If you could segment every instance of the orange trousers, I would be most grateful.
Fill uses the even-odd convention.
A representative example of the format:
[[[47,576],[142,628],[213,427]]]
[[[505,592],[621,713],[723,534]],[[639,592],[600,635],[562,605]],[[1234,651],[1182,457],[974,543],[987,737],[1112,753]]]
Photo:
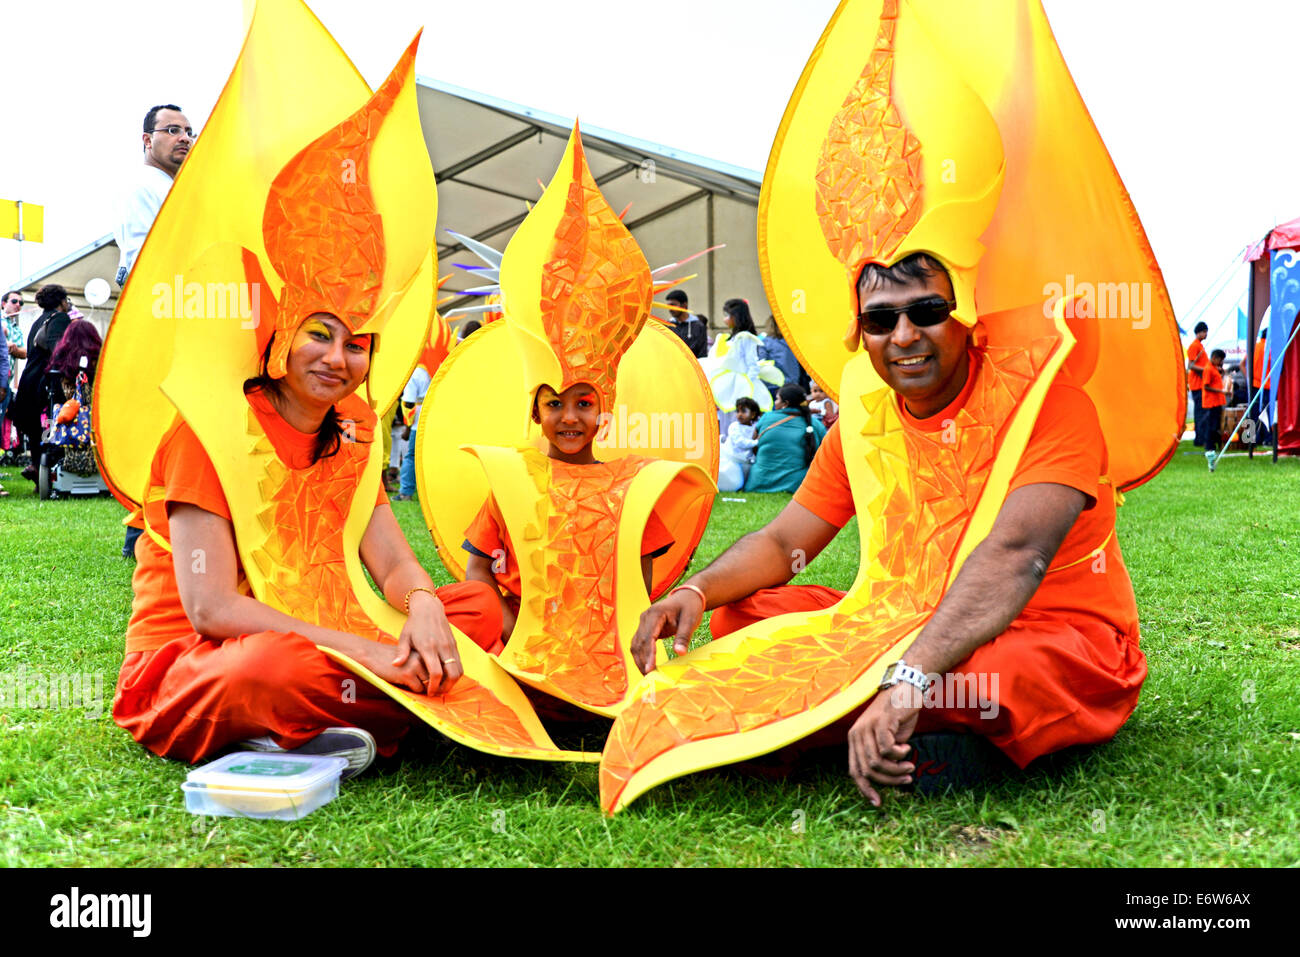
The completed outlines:
[[[1097,743],[1111,739],[1135,709],[1148,666],[1137,642],[1101,620],[1086,618],[1068,620],[1028,609],[1006,631],[979,648],[944,677],[942,693],[937,686],[919,715],[916,732],[963,731],[984,735],[1022,769],[1037,757],[1071,745]],[[712,612],[709,628],[716,639],[760,620],[795,611],[815,611],[834,605],[845,593],[822,586],[787,586],[762,590]],[[830,744],[833,735],[841,743],[860,710],[818,734],[817,745]]]
[[[298,634],[266,631],[218,641],[194,633],[173,640],[157,650],[127,654],[120,673],[113,704],[114,720],[144,746],[160,756],[196,762],[240,740],[269,734],[282,748],[297,748],[331,725],[361,727],[373,733],[381,754],[390,755],[415,718],[410,712],[361,678],[332,661],[308,639]],[[436,589],[450,623],[485,648],[498,641],[502,626],[499,599],[491,587],[479,582],[464,582]]]

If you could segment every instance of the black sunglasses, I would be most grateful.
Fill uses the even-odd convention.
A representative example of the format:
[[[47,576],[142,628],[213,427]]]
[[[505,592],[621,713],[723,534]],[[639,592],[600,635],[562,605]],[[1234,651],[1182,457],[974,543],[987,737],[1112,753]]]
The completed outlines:
[[[888,335],[894,331],[901,316],[905,313],[913,325],[919,327],[928,327],[937,325],[947,320],[956,306],[955,302],[936,297],[932,297],[897,307],[871,307],[860,313],[858,317],[859,326],[866,334],[876,336]]]

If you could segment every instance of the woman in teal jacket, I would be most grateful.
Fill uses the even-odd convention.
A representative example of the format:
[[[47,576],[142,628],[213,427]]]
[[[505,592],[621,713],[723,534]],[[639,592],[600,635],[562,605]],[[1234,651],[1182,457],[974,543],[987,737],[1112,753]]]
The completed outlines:
[[[743,489],[752,492],[795,492],[800,485],[817,449],[826,433],[826,428],[818,417],[811,415],[806,403],[807,395],[799,385],[787,384],[779,388],[773,410],[765,413],[756,424],[758,442],[755,460]]]

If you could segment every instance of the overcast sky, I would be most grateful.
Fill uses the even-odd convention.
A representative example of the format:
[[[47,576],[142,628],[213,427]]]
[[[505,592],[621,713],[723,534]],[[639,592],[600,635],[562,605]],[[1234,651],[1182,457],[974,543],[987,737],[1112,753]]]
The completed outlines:
[[[318,0],[309,4],[373,85],[381,81],[416,28],[427,27],[417,62],[417,73],[588,123],[760,171],[793,86],[835,5],[834,0],[475,0]],[[1300,216],[1300,145],[1294,46],[1300,36],[1300,5],[1286,0],[1244,0],[1240,3],[1139,0],[1045,0],[1045,7],[1070,69],[1138,209],[1184,324],[1197,297],[1241,249],[1276,223]],[[1,150],[0,196],[46,206],[45,243],[24,245],[23,274],[29,274],[112,230],[116,199],[140,162],[139,125],[144,110],[155,102],[176,101],[201,128],[238,54],[246,20],[242,0],[4,1],[0,25],[6,67],[0,102],[7,138]],[[1244,266],[1206,319],[1213,325],[1246,289]],[[18,272],[16,242],[0,242],[0,278],[12,280]]]

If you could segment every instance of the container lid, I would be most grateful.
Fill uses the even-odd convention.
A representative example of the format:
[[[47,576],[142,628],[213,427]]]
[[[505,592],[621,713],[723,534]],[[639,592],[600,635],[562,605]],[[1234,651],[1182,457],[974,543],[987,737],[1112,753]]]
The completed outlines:
[[[245,751],[228,754],[204,766],[190,772],[183,787],[187,790],[202,789],[231,790],[279,793],[296,793],[310,789],[332,778],[337,778],[348,763],[346,758],[335,756],[250,752]]]

